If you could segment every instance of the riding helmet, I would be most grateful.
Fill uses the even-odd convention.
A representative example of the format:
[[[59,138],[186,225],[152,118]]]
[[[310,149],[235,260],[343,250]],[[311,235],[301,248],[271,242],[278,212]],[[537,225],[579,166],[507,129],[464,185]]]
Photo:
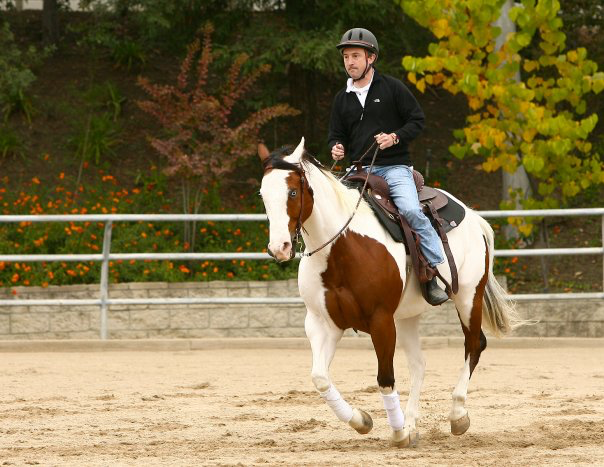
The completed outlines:
[[[379,46],[376,38],[372,32],[363,28],[354,28],[347,31],[342,37],[340,43],[336,46],[339,51],[346,47],[361,47],[376,55],[379,55]]]

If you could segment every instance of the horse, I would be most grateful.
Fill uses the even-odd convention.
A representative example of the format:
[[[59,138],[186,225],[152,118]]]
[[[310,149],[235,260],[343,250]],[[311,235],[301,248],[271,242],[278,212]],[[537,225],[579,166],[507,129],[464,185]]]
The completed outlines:
[[[344,185],[305,150],[303,137],[297,147],[270,152],[262,143],[257,148],[264,170],[260,191],[269,222],[268,254],[280,262],[292,259],[295,255],[296,236],[302,236],[307,253],[303,253],[299,264],[298,279],[299,292],[306,306],[305,329],[312,351],[312,381],[317,391],[338,418],[363,435],[373,428],[373,420],[368,413],[349,404],[330,380],[329,369],[337,345],[346,329],[360,330],[370,335],[378,360],[377,381],[392,432],[391,441],[396,447],[414,446],[420,437],[416,425],[419,415],[420,392],[425,372],[425,362],[421,348],[419,330],[420,315],[428,306],[422,296],[419,281],[413,271],[407,272],[408,261],[404,245],[393,240],[364,201],[358,204],[359,191]],[[470,421],[465,405],[470,378],[487,343],[482,326],[498,337],[508,333],[518,323],[514,307],[493,275],[494,234],[490,226],[483,218],[460,202],[466,211],[464,221],[447,235],[458,271],[458,291],[451,296],[457,310],[465,340],[464,365],[452,395],[452,406],[449,416],[452,435],[461,435],[469,429]],[[410,377],[409,397],[403,413],[395,383],[393,359],[397,342],[406,352]],[[447,263],[437,267],[445,280],[452,281]]]

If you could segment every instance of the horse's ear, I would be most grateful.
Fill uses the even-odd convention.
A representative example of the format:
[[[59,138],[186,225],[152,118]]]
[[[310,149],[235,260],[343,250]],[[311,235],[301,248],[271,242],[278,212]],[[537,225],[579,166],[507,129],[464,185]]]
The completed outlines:
[[[258,146],[258,154],[262,162],[263,162],[269,157],[270,153],[270,152],[267,147],[263,143],[259,143]]]
[[[292,154],[295,158],[295,162],[299,162],[302,157],[304,150],[305,139],[306,138],[302,137],[300,142]]]

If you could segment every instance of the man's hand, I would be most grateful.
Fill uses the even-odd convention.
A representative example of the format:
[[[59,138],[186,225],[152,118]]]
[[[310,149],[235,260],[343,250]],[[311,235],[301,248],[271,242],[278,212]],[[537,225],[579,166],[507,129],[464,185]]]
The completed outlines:
[[[331,152],[332,158],[337,161],[342,159],[343,158],[344,158],[345,151],[344,153],[344,147],[341,143],[337,143],[332,147]]]
[[[389,134],[381,133],[377,134],[379,135],[375,135],[376,142],[378,143],[380,149],[385,149],[390,147],[397,143],[398,143],[398,139],[397,139],[395,134],[393,133]]]

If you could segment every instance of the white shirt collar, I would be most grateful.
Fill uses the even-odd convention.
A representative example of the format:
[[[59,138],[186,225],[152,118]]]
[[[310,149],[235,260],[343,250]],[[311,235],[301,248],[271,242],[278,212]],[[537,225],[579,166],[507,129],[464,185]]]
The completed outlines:
[[[374,73],[372,73],[371,79],[369,83],[365,86],[361,88],[356,87],[353,82],[352,78],[348,78],[346,92],[354,92],[358,94],[361,93],[367,93],[372,82],[374,75]]]

